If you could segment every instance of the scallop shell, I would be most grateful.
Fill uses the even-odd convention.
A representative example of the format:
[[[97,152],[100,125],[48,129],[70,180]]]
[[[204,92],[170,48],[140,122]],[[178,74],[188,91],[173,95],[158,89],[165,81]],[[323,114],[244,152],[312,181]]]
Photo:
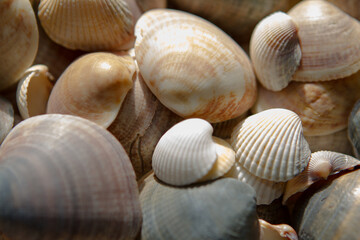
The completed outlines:
[[[236,159],[238,163],[254,175],[263,179],[280,182],[289,180],[304,170],[310,158],[310,150],[308,144],[304,138],[303,134],[301,121],[298,115],[291,111],[284,109],[271,109],[256,114],[249,117],[235,127],[231,137],[231,144],[236,153]]]
[[[15,127],[10,133],[1,146],[0,151],[0,211],[1,231],[10,239],[49,239],[55,240],[62,239],[99,239],[100,235],[104,239],[134,239],[140,229],[142,219],[137,186],[134,172],[128,157],[119,142],[108,132],[101,127],[87,120],[78,117],[55,114],[47,114],[26,119]]]
[[[41,24],[50,38],[55,42],[69,49],[78,49],[86,51],[116,50],[129,49],[133,43],[134,39],[133,33],[135,20],[128,4],[124,1],[114,0],[77,1],[67,0],[41,0],[39,7],[38,14]]]
[[[24,76],[20,81],[18,85],[16,96],[17,104],[21,117],[24,119],[34,116],[46,113],[46,108],[50,93],[53,87],[53,82],[52,84],[53,76],[49,72],[47,66],[43,65],[35,65],[25,71]]]
[[[20,78],[25,70],[33,64],[38,47],[39,36],[34,12],[30,3],[28,0],[3,0],[0,5],[0,85],[0,90],[7,88],[16,83]]]
[[[140,194],[140,198],[143,215],[143,221],[141,233],[141,239],[196,239],[200,240],[221,239],[259,239],[259,225],[256,210],[255,193],[253,189],[246,184],[234,179],[225,178],[205,184],[186,188],[178,188],[159,183],[154,179],[148,180]]]
[[[235,161],[235,153],[229,144],[225,141],[218,138],[212,137],[213,128],[207,121],[200,119],[187,119],[175,125],[164,134],[159,141],[154,151],[152,164],[155,174],[158,178],[166,183],[178,186],[191,184],[196,182],[214,179],[224,175],[231,168]]]
[[[353,107],[353,108],[349,117],[348,124],[348,137],[351,143],[351,145],[353,149],[354,154],[358,159],[360,156],[360,138],[359,140],[360,132],[360,119],[359,121],[360,113],[360,100],[358,100]]]
[[[122,103],[127,93],[133,85],[133,79],[136,75],[136,67],[133,59],[129,56],[118,56],[114,54],[98,52],[85,55],[78,59],[69,66],[57,81],[50,95],[47,108],[47,113],[54,113],[69,114],[79,116],[95,122],[106,128],[112,123],[118,114]]]
[[[12,104],[6,99],[0,96],[0,145],[12,128],[14,124],[14,110]]]
[[[264,87],[273,91],[279,91],[286,87],[291,80],[292,75],[293,75],[300,63],[301,56],[301,52],[299,40],[297,32],[298,30],[296,25],[292,19],[286,14],[282,12],[275,12],[258,23],[252,34],[250,44],[250,55],[257,78]]]
[[[299,3],[288,12],[289,15],[298,26],[298,33],[300,41],[302,56],[300,65],[292,78],[297,81],[320,81],[337,79],[346,77],[356,72],[360,69],[360,23],[355,19],[351,17],[332,4],[322,0],[313,0],[309,1],[302,1]]]
[[[136,40],[135,45],[136,58],[141,73],[147,85],[157,98],[168,108],[184,118],[202,118],[210,122],[220,122],[239,116],[252,106],[256,98],[256,85],[255,76],[249,58],[241,48],[228,36],[214,25],[196,16],[183,12],[167,9],[147,11],[138,21],[135,27]]]

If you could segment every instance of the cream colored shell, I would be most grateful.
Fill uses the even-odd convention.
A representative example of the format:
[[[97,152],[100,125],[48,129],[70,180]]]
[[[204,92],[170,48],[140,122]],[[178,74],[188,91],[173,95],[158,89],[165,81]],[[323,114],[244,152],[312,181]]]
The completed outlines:
[[[218,122],[237,117],[248,110],[254,103],[256,96],[256,85],[254,73],[248,57],[242,49],[228,36],[214,25],[196,16],[183,12],[168,9],[160,10],[147,11],[138,21],[135,28],[136,41],[135,46],[136,58],[141,73],[146,83],[157,98],[168,108],[184,118],[202,118],[210,122]]]
[[[166,183],[178,186],[191,184],[199,181],[203,181],[217,178],[225,174],[231,168],[235,161],[235,154],[230,145],[223,140],[212,137],[213,128],[207,121],[200,119],[187,119],[175,125],[164,134],[159,141],[154,151],[152,162],[155,175],[161,180]]]

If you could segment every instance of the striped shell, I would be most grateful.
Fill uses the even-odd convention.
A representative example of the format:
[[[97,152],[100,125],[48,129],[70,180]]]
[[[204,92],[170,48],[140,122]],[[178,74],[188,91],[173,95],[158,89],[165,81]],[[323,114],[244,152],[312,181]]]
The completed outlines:
[[[301,56],[301,52],[299,40],[297,32],[298,30],[296,25],[292,19],[287,14],[280,12],[276,12],[265,18],[260,22],[257,25],[251,36],[250,47],[250,56],[258,79],[263,86],[268,89],[274,91],[279,91],[287,86],[300,63]]]
[[[235,127],[231,137],[231,144],[236,153],[236,161],[254,175],[263,179],[280,182],[289,180],[304,170],[310,158],[310,150],[308,144],[304,138],[301,121],[298,115],[291,111],[284,109],[271,109],[256,114],[249,117]]]
[[[135,46],[136,58],[141,73],[147,85],[157,98],[168,108],[184,118],[202,118],[210,122],[218,122],[237,117],[248,110],[253,104],[256,98],[256,85],[255,76],[249,58],[241,48],[228,36],[214,25],[196,16],[183,12],[168,9],[164,10],[152,10],[145,13],[138,21],[135,28],[136,41]]]
[[[212,137],[213,128],[207,121],[200,119],[188,119],[177,124],[168,130],[160,139],[154,151],[152,162],[153,169],[155,174],[158,178],[166,183],[178,186],[191,184],[199,181],[203,181],[217,178],[223,175],[230,170],[235,161],[235,155],[230,145],[225,141],[218,138]]]
[[[308,1],[302,1],[299,3],[288,12],[289,15],[298,26],[298,33],[300,41],[302,56],[300,65],[292,78],[297,81],[320,81],[337,79],[346,77],[356,72],[360,69],[360,23],[355,19],[351,17],[327,1],[319,0],[312,0]]]
[[[12,128],[14,124],[14,110],[12,104],[6,99],[0,96],[0,145]]]

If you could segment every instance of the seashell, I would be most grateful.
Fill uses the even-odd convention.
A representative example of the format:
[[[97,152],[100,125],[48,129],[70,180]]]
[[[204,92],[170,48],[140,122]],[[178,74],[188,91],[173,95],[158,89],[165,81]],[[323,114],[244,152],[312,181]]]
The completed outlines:
[[[14,124],[14,112],[12,104],[6,99],[0,96],[0,146],[3,141],[12,128]]]
[[[213,129],[214,129],[213,134],[215,136],[226,140],[229,139],[230,139],[233,129],[236,125],[247,117],[249,116],[249,112],[246,112],[238,117],[225,121],[216,123],[212,123]]]
[[[140,15],[140,12],[136,13],[131,12],[131,6],[136,6],[135,3],[128,4],[128,1],[116,0],[98,1],[100,0],[90,1],[54,0],[41,0],[38,11],[38,16],[45,31],[50,38],[55,42],[69,49],[78,49],[86,51],[118,50],[129,49],[133,43],[134,39],[133,33],[135,20],[133,14]]]
[[[326,0],[329,2],[333,4],[351,16],[357,19],[358,20],[360,20],[360,2],[357,0]]]
[[[311,83],[297,83],[293,82],[287,87],[281,91],[277,92],[273,92],[265,89],[260,86],[259,88],[257,101],[251,110],[254,114],[270,108],[285,108],[293,111],[299,115],[303,125],[305,136],[315,136],[326,135],[340,131],[346,128],[348,123],[348,117],[351,111],[352,106],[360,96],[359,94],[360,84],[360,72],[347,78],[341,79],[334,81]]]
[[[1,15],[0,24],[0,90],[6,89],[17,82],[27,68],[31,66],[35,58],[38,46],[38,31],[34,12],[29,1],[30,0],[3,0],[0,5],[0,17]]]
[[[24,119],[34,116],[46,113],[46,108],[50,93],[53,87],[53,82],[52,84],[53,76],[49,72],[47,66],[43,65],[35,65],[30,68],[26,70],[23,77],[18,84],[16,96],[17,101],[17,105],[21,116]]]
[[[310,157],[310,150],[308,144],[304,138],[303,134],[301,121],[298,115],[291,111],[284,109],[271,109],[253,115],[247,118],[235,127],[231,137],[231,144],[236,153],[236,160],[240,165],[246,169],[252,174],[263,179],[280,182],[286,181],[297,175],[305,169]]]
[[[329,2],[321,0],[313,0],[309,1],[302,1],[292,8],[288,13],[289,15],[298,26],[298,33],[300,41],[302,57],[301,62],[299,67],[293,76],[293,80],[300,81],[317,81],[332,80],[346,77],[352,75],[360,69],[360,43],[358,40],[360,37],[360,23],[356,20]]]
[[[310,160],[306,169],[299,175],[292,179],[287,182],[285,191],[283,199],[283,204],[293,195],[298,192],[302,192],[308,188],[312,184],[317,181],[321,179],[327,179],[329,175],[337,174],[339,172],[343,170],[347,170],[352,169],[356,166],[360,165],[360,161],[348,155],[343,154],[335,152],[327,151],[319,151],[311,154]]]
[[[359,233],[360,209],[359,200],[360,178],[360,171],[356,170],[345,174],[333,176],[331,180],[324,181],[320,182],[302,194],[296,203],[292,217],[293,227],[297,232],[300,239],[335,239],[340,240],[359,239]]]
[[[161,183],[152,178],[145,185],[140,194],[140,198],[143,215],[143,221],[141,233],[141,239],[208,239],[259,239],[259,225],[256,213],[255,192],[250,186],[237,180],[228,178],[220,179],[216,181],[200,185],[184,188],[169,186]]]
[[[256,98],[256,85],[255,76],[249,58],[241,48],[228,36],[214,25],[196,16],[183,12],[167,9],[159,9],[146,12],[138,21],[135,27],[136,40],[135,45],[136,58],[141,73],[147,85],[153,93],[164,105],[177,114],[185,118],[202,118],[210,122],[219,122],[240,116],[252,106]]]
[[[87,120],[78,117],[55,114],[46,114],[24,120],[11,131],[1,146],[0,151],[0,210],[1,232],[10,239],[76,239],[134,239],[140,229],[142,219],[139,201],[139,195],[135,179],[135,175],[128,157],[118,141],[108,132],[101,127]]]
[[[359,118],[360,114],[360,100],[358,100],[354,105],[349,117],[348,124],[348,132],[347,132],[351,145],[353,149],[354,154],[358,159],[360,156],[360,143],[359,139],[360,133],[360,122]]]
[[[191,184],[197,182],[215,179],[222,176],[229,171],[232,166],[235,162],[235,154],[230,145],[224,140],[212,136],[213,128],[207,121],[195,118],[185,120],[175,125],[166,132],[160,139],[154,151],[152,162],[152,166],[155,174],[159,179],[168,184],[179,186]]]
[[[284,224],[280,224],[274,225],[269,223],[262,219],[259,219],[260,229],[260,240],[287,240],[285,239],[292,240],[298,240],[298,237],[296,232],[290,225]]]
[[[278,182],[270,181],[263,179],[259,178],[252,174],[239,164],[235,163],[229,172],[225,174],[225,177],[230,177],[238,179],[241,181],[246,183],[253,187],[256,193],[257,205],[264,204],[271,204],[272,201],[280,197],[283,193],[285,185],[285,182]]]
[[[127,93],[132,86],[135,75],[136,69],[135,63],[130,56],[118,56],[114,54],[97,52],[85,55],[78,59],[69,66],[57,81],[50,95],[47,108],[47,113],[57,113],[74,115],[86,118],[106,128],[112,123],[118,114],[122,103]]]
[[[282,12],[276,12],[265,18],[258,23],[252,34],[250,44],[250,55],[257,78],[265,88],[274,91],[280,91],[288,85],[293,75],[300,63],[301,56],[301,52],[299,40],[297,32],[298,30],[296,25],[292,19],[286,14]]]

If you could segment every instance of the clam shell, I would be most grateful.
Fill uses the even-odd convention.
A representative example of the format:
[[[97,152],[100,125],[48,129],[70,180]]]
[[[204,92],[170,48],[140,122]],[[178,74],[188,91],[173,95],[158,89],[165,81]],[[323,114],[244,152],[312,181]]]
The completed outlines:
[[[133,59],[129,56],[118,56],[114,54],[98,52],[85,55],[78,59],[69,66],[57,81],[50,95],[47,107],[47,113],[56,113],[76,115],[87,119],[97,123],[106,128],[112,123],[118,114],[122,103],[127,93],[133,84],[133,78],[135,78],[136,67]]]
[[[116,50],[129,49],[133,43],[134,39],[133,35],[134,21],[133,15],[128,4],[124,1],[112,0],[79,1],[65,0],[41,0],[39,7],[38,14],[42,26],[49,37],[55,42],[69,49],[78,49],[86,51]]]
[[[265,88],[274,91],[280,91],[288,85],[293,75],[300,63],[301,56],[301,52],[299,40],[297,32],[298,30],[296,25],[292,19],[286,14],[282,12],[275,12],[258,23],[252,34],[250,44],[250,55],[257,78]]]
[[[241,48],[228,36],[214,25],[196,16],[183,12],[167,9],[159,9],[146,12],[137,22],[135,28],[136,41],[135,46],[136,58],[141,73],[147,85],[157,98],[168,108],[184,118],[202,118],[210,122],[220,122],[239,116],[252,106],[256,97],[256,85],[255,76],[249,58]]]
[[[298,33],[300,41],[302,56],[300,65],[292,78],[297,81],[320,81],[337,79],[346,77],[356,72],[360,69],[360,36],[360,23],[356,20],[332,4],[322,0],[312,0],[310,1],[302,1],[292,8],[288,13],[292,18],[294,22],[298,25]]]
[[[353,150],[354,154],[358,159],[360,156],[360,142],[359,138],[360,134],[360,119],[359,121],[360,113],[360,100],[358,100],[353,107],[353,108],[349,117],[348,126],[348,137],[351,143]]]
[[[299,116],[293,112],[285,109],[270,109],[250,116],[240,123],[235,127],[231,137],[231,143],[236,153],[236,159],[238,163],[254,175],[263,179],[280,182],[286,181],[297,175],[305,169],[310,157],[310,149],[303,135],[302,125]]]
[[[14,124],[14,110],[12,104],[6,99],[0,96],[0,146],[3,141],[12,128]]]
[[[134,172],[128,157],[119,142],[108,132],[101,127],[85,119],[67,115],[47,114],[26,119],[15,127],[10,133],[1,146],[0,151],[0,213],[1,231],[10,239],[79,239],[134,239],[140,229],[142,219],[137,186]]]
[[[178,188],[162,184],[153,179],[147,182],[140,194],[140,198],[143,215],[143,221],[141,235],[141,239],[205,239],[258,239],[259,235],[259,225],[256,213],[255,191],[246,184],[234,179],[225,178],[205,184],[186,188]]]
[[[166,183],[178,186],[191,184],[199,181],[203,181],[217,178],[224,175],[229,170],[235,161],[235,153],[229,144],[225,141],[212,136],[213,128],[207,121],[200,119],[187,119],[175,125],[164,134],[159,141],[154,151],[152,162],[153,169],[155,174],[158,178]]]
[[[28,0],[3,0],[0,5],[0,85],[0,90],[7,88],[14,84],[19,80],[23,73],[33,62],[38,48],[39,36],[34,12],[30,3]]]
[[[49,72],[47,66],[43,65],[35,65],[25,71],[24,76],[19,82],[18,84],[16,96],[17,104],[21,117],[24,119],[34,116],[46,113],[46,108],[50,93],[53,87],[53,82],[52,84],[53,76]]]

